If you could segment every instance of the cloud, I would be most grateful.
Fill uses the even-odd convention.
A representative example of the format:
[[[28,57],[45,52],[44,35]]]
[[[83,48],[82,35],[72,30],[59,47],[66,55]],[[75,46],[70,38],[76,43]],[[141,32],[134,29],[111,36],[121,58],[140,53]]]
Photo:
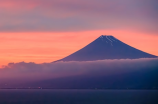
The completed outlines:
[[[17,63],[10,63],[6,66],[2,66],[4,67],[0,69],[0,85],[6,83],[16,83],[37,81],[51,79],[61,78],[65,77],[80,76],[85,76],[83,77],[90,76],[97,77],[101,76],[105,76],[116,75],[126,73],[130,73],[149,70],[151,71],[154,70],[158,70],[158,59],[156,58],[143,58],[141,59],[123,59],[117,60],[119,59],[113,60],[106,60],[90,61],[86,61],[76,62],[78,61],[63,62],[43,63],[44,64],[27,63],[23,62]]]
[[[148,32],[151,33],[157,33],[157,7],[155,4],[158,2],[155,0],[119,0],[92,0],[94,1],[88,0],[76,0],[78,1],[70,0],[0,0],[0,16],[1,14],[0,21],[0,31],[10,32],[11,31],[78,31],[91,30],[114,29],[128,29]]]

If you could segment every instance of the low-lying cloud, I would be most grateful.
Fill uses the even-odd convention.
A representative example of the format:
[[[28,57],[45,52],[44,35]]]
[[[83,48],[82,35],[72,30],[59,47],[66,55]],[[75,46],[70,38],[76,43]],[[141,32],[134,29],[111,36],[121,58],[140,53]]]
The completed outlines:
[[[13,83],[18,83],[18,82],[23,81],[37,81],[41,80],[59,78],[64,77],[68,77],[81,75],[86,76],[95,76],[95,77],[103,75],[103,76],[116,75],[114,74],[128,73],[143,70],[158,70],[158,58],[143,58],[141,59],[123,59],[117,60],[119,59],[111,60],[104,60],[90,61],[86,61],[76,62],[78,61],[63,62],[43,63],[44,64],[28,63],[23,62],[17,63],[10,63],[6,66],[2,66],[4,67],[0,69],[0,79],[1,83],[7,81],[12,81],[16,80],[17,82],[12,82]]]

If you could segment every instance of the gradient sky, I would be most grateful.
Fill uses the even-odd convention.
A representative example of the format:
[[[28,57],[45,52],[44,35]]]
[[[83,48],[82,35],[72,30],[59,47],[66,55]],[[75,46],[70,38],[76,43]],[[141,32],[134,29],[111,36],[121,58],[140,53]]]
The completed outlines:
[[[158,56],[158,18],[158,0],[0,0],[0,65],[5,65],[10,62],[19,62],[23,61],[28,62],[37,62],[35,63],[51,62],[60,59],[78,50],[97,38],[101,35],[112,35],[124,42],[134,47],[144,51]]]

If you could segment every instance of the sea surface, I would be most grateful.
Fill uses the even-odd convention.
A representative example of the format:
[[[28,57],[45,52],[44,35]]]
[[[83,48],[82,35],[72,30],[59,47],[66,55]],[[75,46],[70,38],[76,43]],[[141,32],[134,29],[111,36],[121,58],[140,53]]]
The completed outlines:
[[[64,90],[46,89],[0,89],[0,104],[158,104],[158,90]]]

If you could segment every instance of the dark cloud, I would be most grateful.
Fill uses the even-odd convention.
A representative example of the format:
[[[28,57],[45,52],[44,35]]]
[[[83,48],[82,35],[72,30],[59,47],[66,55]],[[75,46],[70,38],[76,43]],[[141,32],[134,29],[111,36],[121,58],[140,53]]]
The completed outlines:
[[[2,66],[4,67],[0,69],[0,78],[1,84],[5,82],[10,83],[14,83],[27,82],[38,81],[42,80],[60,78],[64,77],[79,76],[93,76],[97,77],[102,76],[107,76],[120,74],[125,73],[130,73],[148,70],[158,70],[158,60],[157,58],[153,59],[143,58],[141,59],[133,59],[107,60],[90,61],[86,61],[76,62],[78,61],[63,62],[43,63],[44,64],[27,63],[23,62],[17,63],[10,63],[6,66]],[[17,80],[16,81],[16,82],[13,81]]]

